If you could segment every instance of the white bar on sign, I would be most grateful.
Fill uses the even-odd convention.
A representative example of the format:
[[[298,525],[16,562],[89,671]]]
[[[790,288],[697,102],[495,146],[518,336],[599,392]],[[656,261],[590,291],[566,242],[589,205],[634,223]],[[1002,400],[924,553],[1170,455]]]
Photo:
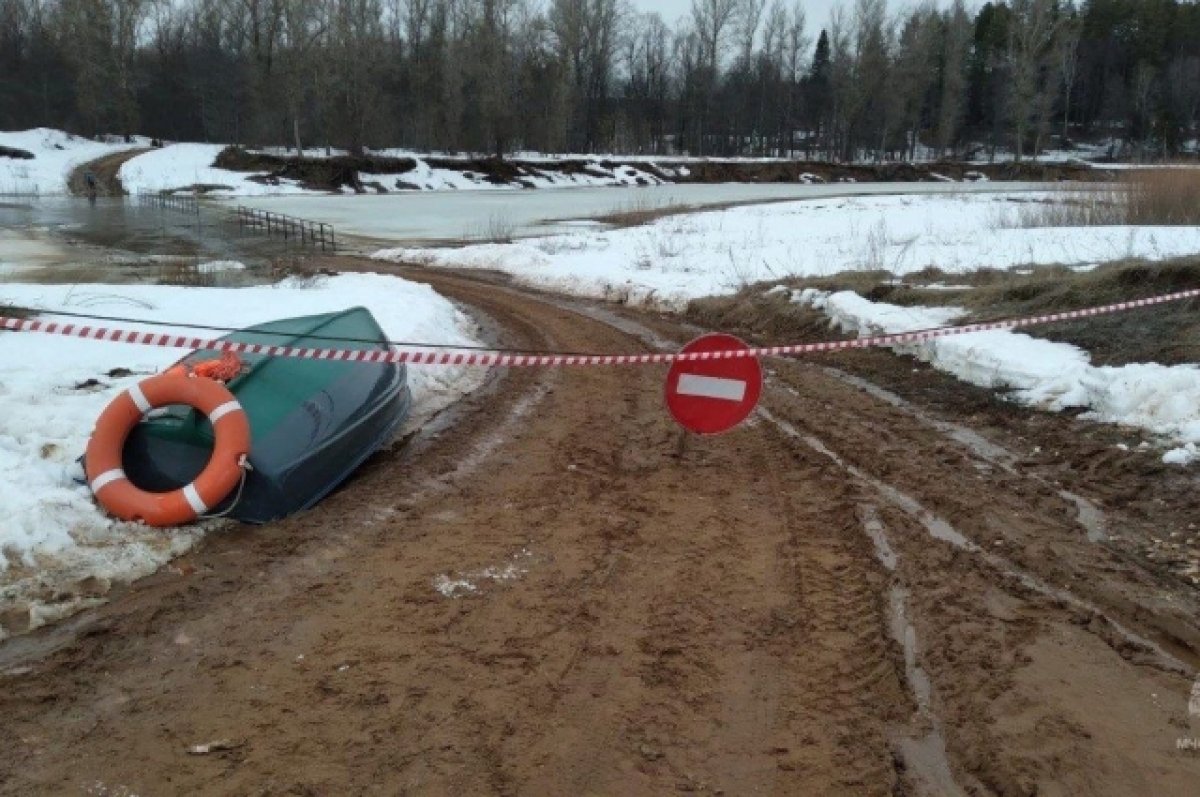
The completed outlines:
[[[744,399],[747,385],[745,381],[739,380],[690,374],[681,374],[678,381],[677,392],[681,395],[686,395],[704,397],[738,402]]]

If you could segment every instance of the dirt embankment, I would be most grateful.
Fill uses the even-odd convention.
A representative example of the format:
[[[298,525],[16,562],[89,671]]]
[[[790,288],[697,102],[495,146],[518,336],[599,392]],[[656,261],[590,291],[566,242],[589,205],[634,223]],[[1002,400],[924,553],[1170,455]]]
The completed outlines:
[[[379,192],[419,188],[403,179],[419,165],[414,158],[365,155],[340,155],[323,158],[282,156],[229,147],[219,154],[214,164],[217,168],[257,173],[249,179],[269,185],[276,184],[282,179],[294,180],[309,188],[317,190],[337,190],[345,187],[359,192],[374,191]],[[555,176],[586,175],[598,178],[612,177],[595,167],[613,169],[626,164],[607,161],[564,160],[551,162],[502,159],[487,157],[454,158],[450,157],[423,157],[422,162],[432,168],[458,171],[464,175],[489,184],[533,187],[532,180]],[[635,164],[637,169],[663,181],[670,181],[668,175],[646,164]],[[363,176],[389,177],[387,185]]]
[[[521,160],[523,159],[426,157],[421,160],[431,168],[453,170],[490,184],[532,187],[534,179],[585,175],[603,179],[622,169],[637,170],[636,182],[710,183],[733,182],[760,183],[806,182],[930,182],[943,180],[1062,181],[1091,181],[1111,179],[1109,172],[1071,164],[1002,164],[980,165],[952,162],[921,164],[891,163],[872,165],[845,165],[805,161],[770,161],[726,160],[686,161],[667,158],[651,162],[614,159]],[[359,192],[417,188],[403,179],[418,166],[415,158],[343,155],[321,158],[272,155],[231,147],[221,152],[214,165],[220,168],[257,174],[252,179],[267,184],[277,184],[280,179],[294,180],[315,190],[339,190],[346,187]],[[388,185],[368,179],[362,175],[388,176]]]
[[[677,171],[685,167],[690,173],[687,177],[676,178],[675,182],[798,182],[810,175],[824,182],[929,182],[949,178],[957,181],[986,179],[1001,181],[1091,181],[1107,179],[1107,172],[1071,164],[1011,163],[980,165],[949,161],[917,164],[897,163],[846,165],[805,161],[753,162],[730,161],[674,162],[663,160],[657,165]]]

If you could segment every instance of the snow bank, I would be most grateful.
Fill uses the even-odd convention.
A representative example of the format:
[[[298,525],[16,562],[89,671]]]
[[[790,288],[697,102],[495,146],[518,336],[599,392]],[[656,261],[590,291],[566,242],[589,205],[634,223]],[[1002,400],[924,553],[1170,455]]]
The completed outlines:
[[[181,350],[116,344],[27,333],[0,332],[0,503],[6,518],[0,529],[0,617],[14,607],[31,610],[30,622],[35,626],[93,600],[97,585],[141,577],[189,548],[204,533],[204,524],[164,532],[108,519],[97,509],[86,487],[76,484],[77,464],[97,415],[117,393],[184,356]],[[475,346],[471,322],[431,288],[388,276],[355,274],[302,280],[290,279],[276,285],[232,289],[134,285],[0,285],[0,303],[187,323],[220,323],[240,327],[287,316],[314,314],[361,305],[370,308],[390,338]],[[475,387],[480,373],[457,368],[410,368],[415,417],[424,417]]]
[[[932,266],[959,273],[1029,264],[1091,264],[1129,257],[1161,259],[1200,252],[1200,227],[1111,227],[1012,229],[1015,198],[1026,202],[1060,198],[1050,193],[956,194],[917,196],[864,196],[751,206],[668,217],[643,226],[532,238],[509,244],[482,244],[453,249],[401,248],[378,251],[373,257],[447,267],[497,269],[526,284],[598,298],[653,299],[677,305],[696,297],[733,292],[754,282],[791,276],[819,276],[850,270],[882,270],[901,275]]]
[[[213,164],[226,144],[172,144],[140,155],[123,164],[118,176],[128,192],[186,189],[196,185],[208,186],[214,196],[256,196],[290,194],[322,194],[327,192],[304,188],[296,181],[280,179],[276,184],[268,185],[249,179],[254,174],[217,168]],[[567,174],[554,171],[528,170],[514,182],[498,184],[489,181],[486,175],[466,167],[462,169],[431,166],[422,156],[403,150],[386,150],[375,153],[392,157],[410,157],[416,161],[416,168],[401,174],[358,173],[359,181],[367,187],[377,186],[388,192],[418,190],[510,190],[526,188],[657,185],[663,182],[648,171],[627,165],[608,167],[593,159],[588,161],[586,173]],[[307,157],[326,157],[324,151],[305,152]]]
[[[413,158],[416,162],[416,168],[402,174],[377,175],[360,172],[359,179],[363,184],[377,183],[388,191],[407,190],[506,190],[529,188],[550,188],[661,185],[663,181],[648,171],[627,165],[608,166],[592,159],[587,160],[586,172],[566,173],[554,170],[554,161],[546,161],[547,171],[521,168],[522,173],[512,182],[498,184],[488,180],[485,174],[468,169],[460,169],[431,166],[425,159],[412,153],[403,153],[396,156]]]
[[[24,131],[0,132],[0,146],[24,150],[35,155],[32,160],[0,157],[0,194],[68,194],[68,178],[75,168],[90,161],[115,153],[148,145],[148,141],[142,137],[135,138],[133,143],[111,143],[99,142],[46,128],[38,128]]]
[[[172,144],[139,155],[124,163],[119,172],[119,178],[127,192],[135,194],[140,191],[155,192],[165,190],[184,189],[199,185],[209,186],[214,196],[233,196],[318,193],[301,187],[293,181],[282,180],[276,185],[266,185],[250,180],[252,174],[216,168],[213,164],[225,145],[217,144]]]
[[[1003,330],[993,330],[960,335],[893,347],[898,351],[911,354],[941,370],[980,387],[1010,391],[1011,397],[1024,404],[1053,412],[1073,408],[1087,408],[1086,419],[1143,429],[1182,447],[1167,453],[1164,463],[1186,464],[1196,457],[1196,444],[1200,443],[1200,367],[1193,365],[1168,366],[1140,363],[1117,366],[1092,366],[1087,352],[1072,345]],[[810,289],[793,293],[792,300],[823,310],[837,327],[863,336],[897,333],[944,326],[966,313],[960,308],[932,307],[905,307],[872,302],[850,291],[830,294]]]

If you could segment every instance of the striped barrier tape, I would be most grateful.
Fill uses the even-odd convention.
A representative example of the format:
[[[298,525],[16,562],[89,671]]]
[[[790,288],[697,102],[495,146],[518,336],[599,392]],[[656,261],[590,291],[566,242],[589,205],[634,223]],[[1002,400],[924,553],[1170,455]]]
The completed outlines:
[[[856,339],[762,347],[724,351],[597,355],[593,354],[528,354],[493,351],[446,350],[430,351],[414,347],[379,349],[302,348],[238,342],[30,319],[22,319],[0,316],[0,329],[22,332],[31,332],[129,344],[279,357],[351,362],[492,367],[520,367],[597,366],[671,363],[734,358],[784,356],[914,343],[945,337],[983,331],[1020,328],[1114,313],[1200,297],[1200,288],[1136,300],[1083,309],[1029,317],[866,337]]]

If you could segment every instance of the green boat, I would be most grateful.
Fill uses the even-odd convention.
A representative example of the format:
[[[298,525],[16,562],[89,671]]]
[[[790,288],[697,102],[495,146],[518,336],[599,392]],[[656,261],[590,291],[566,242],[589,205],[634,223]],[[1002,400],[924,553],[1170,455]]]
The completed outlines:
[[[241,488],[211,511],[247,522],[262,523],[311,507],[344,481],[367,457],[391,441],[412,406],[405,365],[358,363],[238,354],[243,363],[242,373],[227,384],[246,412],[251,431],[250,469]],[[208,462],[214,440],[212,427],[201,413],[185,406],[173,406],[152,413],[133,429],[123,450],[124,470],[134,485],[149,491],[171,491],[191,482]],[[222,339],[240,342],[311,348],[388,349],[385,335],[368,309],[357,307],[342,312],[278,320],[235,332]],[[199,350],[179,362],[190,367],[220,357],[219,353]]]

